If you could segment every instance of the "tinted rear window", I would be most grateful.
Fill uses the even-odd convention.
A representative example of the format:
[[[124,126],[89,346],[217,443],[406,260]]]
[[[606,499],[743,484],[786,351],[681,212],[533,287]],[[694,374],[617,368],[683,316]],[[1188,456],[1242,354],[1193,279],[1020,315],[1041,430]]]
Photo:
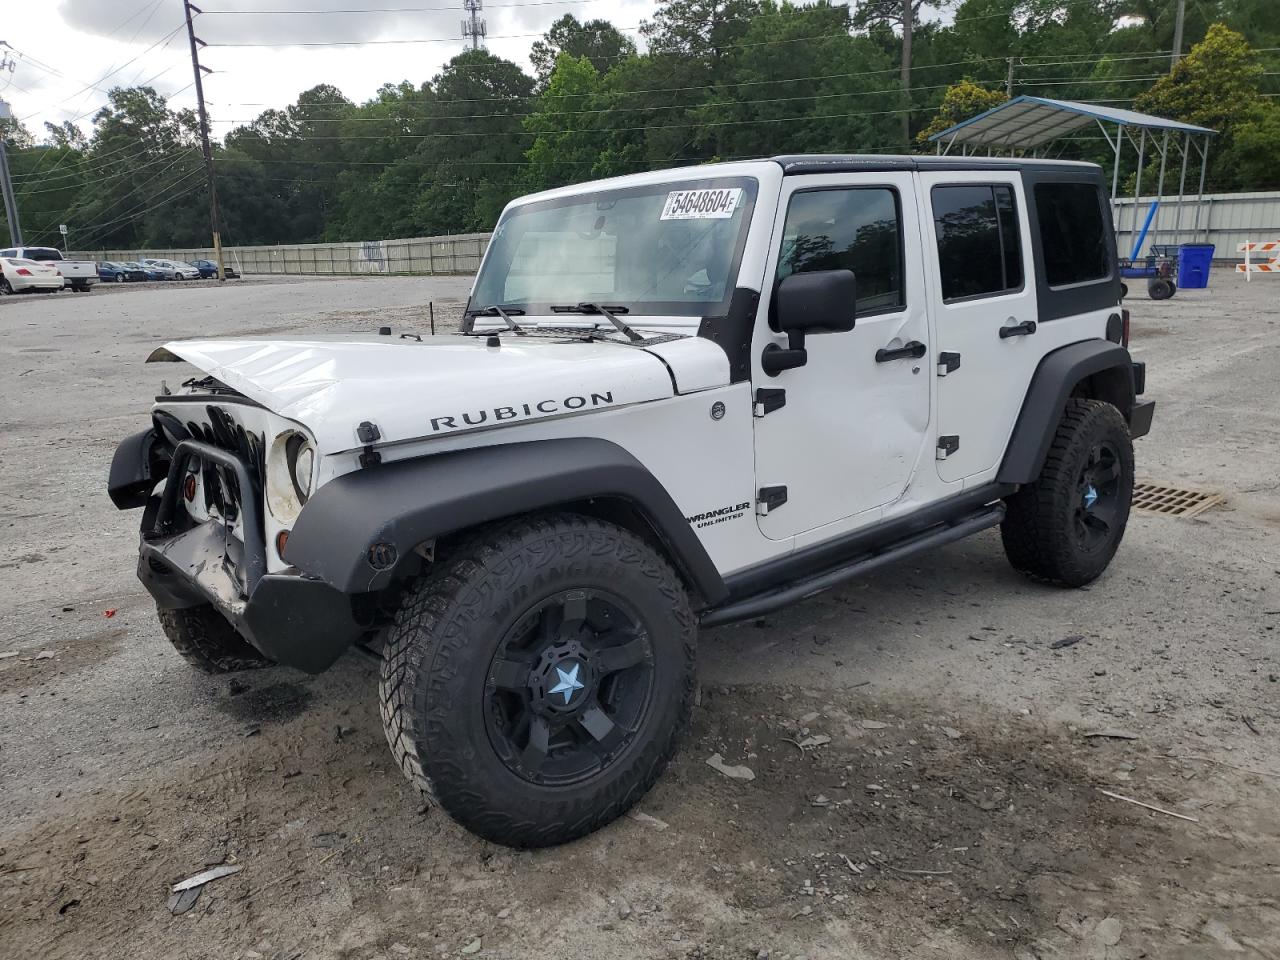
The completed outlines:
[[[1016,207],[1013,190],[1009,185],[966,184],[935,187],[931,194],[943,297],[946,301],[997,294],[1019,289],[1022,285],[1023,276]]]
[[[1045,264],[1046,278],[1050,286],[1062,286],[1110,277],[1111,266],[1107,253],[1104,221],[1099,191],[1095,185],[1086,183],[1037,183],[1033,189]]]

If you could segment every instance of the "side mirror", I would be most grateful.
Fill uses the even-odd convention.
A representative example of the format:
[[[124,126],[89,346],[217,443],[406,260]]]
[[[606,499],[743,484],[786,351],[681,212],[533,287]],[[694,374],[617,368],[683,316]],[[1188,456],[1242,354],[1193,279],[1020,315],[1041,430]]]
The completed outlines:
[[[846,332],[855,327],[856,277],[852,271],[844,269],[791,274],[776,286],[772,303],[773,315],[777,328],[788,334],[788,349],[771,344],[765,348],[761,361],[764,372],[773,377],[784,371],[805,365],[807,354],[804,344],[806,334]]]

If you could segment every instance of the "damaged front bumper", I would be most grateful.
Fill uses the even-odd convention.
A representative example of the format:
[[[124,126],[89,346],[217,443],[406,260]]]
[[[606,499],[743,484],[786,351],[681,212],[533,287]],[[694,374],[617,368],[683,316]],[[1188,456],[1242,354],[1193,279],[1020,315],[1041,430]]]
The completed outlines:
[[[313,674],[326,669],[371,626],[356,617],[352,597],[322,581],[293,572],[267,573],[260,500],[247,465],[235,454],[203,442],[187,438],[173,448],[163,493],[147,497],[143,518],[138,569],[139,578],[161,608],[184,608],[211,603],[249,643],[271,660]],[[228,525],[216,517],[190,526],[190,517],[177,506],[181,481],[192,458],[198,458],[207,469],[216,464],[235,477],[239,491],[244,491],[239,507],[244,540],[237,539]],[[133,441],[131,450],[155,464],[150,445]],[[127,440],[117,455],[129,456]]]

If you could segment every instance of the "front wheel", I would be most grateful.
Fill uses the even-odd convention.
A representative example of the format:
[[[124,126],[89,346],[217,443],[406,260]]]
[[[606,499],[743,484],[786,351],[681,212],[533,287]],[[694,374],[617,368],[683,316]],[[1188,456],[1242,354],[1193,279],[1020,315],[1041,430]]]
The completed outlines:
[[[267,666],[270,662],[236,632],[229,622],[209,604],[180,609],[158,608],[157,613],[163,631],[178,653],[193,667],[202,672],[213,674],[234,672]]]
[[[1034,578],[1069,587],[1081,587],[1093,581],[1105,570],[1122,541],[1130,509],[1134,480],[1133,446],[1127,423],[1115,405],[1095,400],[1069,399],[1039,477],[1007,499],[1007,511],[1001,526],[1002,542],[1012,566]]]
[[[659,554],[630,531],[595,519],[565,514],[520,520],[483,531],[410,589],[397,615],[384,652],[380,689],[383,724],[395,759],[410,782],[463,826],[488,840],[515,847],[548,846],[581,837],[622,815],[651,787],[668,764],[689,721],[694,697],[696,623],[679,577]]]
[[[117,273],[114,278],[116,283],[123,283],[126,279],[124,273]]]

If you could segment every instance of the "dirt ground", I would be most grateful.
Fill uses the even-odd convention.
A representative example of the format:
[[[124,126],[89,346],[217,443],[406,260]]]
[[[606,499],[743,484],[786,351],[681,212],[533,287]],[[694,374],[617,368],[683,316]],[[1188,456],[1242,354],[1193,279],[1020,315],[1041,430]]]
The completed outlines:
[[[156,343],[185,336],[393,327],[427,332],[429,300],[443,329],[466,292],[463,279],[385,278],[163,285],[0,301],[0,665],[0,958],[313,958],[560,957],[583,958],[1189,958],[1280,957],[1280,409],[1277,290],[1216,271],[1210,288],[1160,303],[1134,298],[1134,353],[1148,362],[1148,396],[1159,401],[1153,433],[1137,445],[1140,478],[1222,493],[1227,502],[1190,521],[1135,513],[1112,570],[1086,591],[1061,591],[1029,584],[1008,569],[994,532],[949,547],[756,622],[703,633],[700,707],[677,761],[635,814],[582,841],[550,851],[515,852],[479,841],[418,800],[390,761],[375,706],[376,665],[352,653],[319,678],[276,668],[217,680],[191,673],[167,644],[134,573],[137,515],[113,510],[104,490],[114,443],[140,425],[163,372],[141,363]],[[192,910],[174,917],[166,906],[170,884],[218,863],[243,868],[204,887]],[[752,781],[729,779],[705,762],[714,753],[755,773]]]

